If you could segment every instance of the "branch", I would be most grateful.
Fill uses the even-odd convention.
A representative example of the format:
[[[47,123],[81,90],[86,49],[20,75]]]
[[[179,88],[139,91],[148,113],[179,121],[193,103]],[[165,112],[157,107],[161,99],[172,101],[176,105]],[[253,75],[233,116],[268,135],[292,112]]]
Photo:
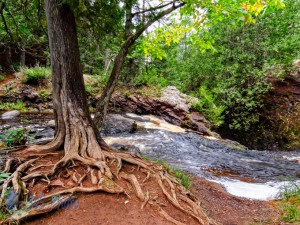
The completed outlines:
[[[160,5],[156,7],[151,8],[143,10],[144,11],[140,11],[133,13],[132,12],[132,17],[137,16],[135,15],[146,13],[144,12],[149,12],[149,11],[151,12],[156,10],[159,9],[163,8],[169,5],[173,4],[173,2],[170,2],[163,5]]]
[[[185,5],[187,3],[183,2],[177,5],[174,5],[171,7],[163,11],[162,11],[156,15],[153,19],[151,19],[140,29],[132,36],[129,39],[133,42],[130,46],[134,43],[141,34],[155,22],[159,20],[165,16],[169,14],[175,10]],[[130,40],[127,39],[125,43]],[[173,2],[169,3],[172,4],[173,4]]]

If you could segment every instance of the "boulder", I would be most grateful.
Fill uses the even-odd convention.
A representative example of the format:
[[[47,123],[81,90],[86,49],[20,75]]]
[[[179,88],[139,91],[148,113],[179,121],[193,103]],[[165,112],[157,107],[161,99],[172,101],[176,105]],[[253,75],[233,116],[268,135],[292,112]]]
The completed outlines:
[[[158,99],[160,102],[171,106],[175,109],[180,111],[189,112],[190,108],[191,108],[192,104],[198,102],[198,99],[187,95],[183,93],[180,92],[176,87],[172,86],[167,86],[169,87],[164,88],[162,92],[162,96]]]
[[[20,115],[20,111],[16,110],[14,110],[6,112],[1,115],[1,118],[5,120],[10,119],[12,119]]]
[[[55,129],[55,120],[51,120],[47,122],[46,127]]]
[[[138,95],[130,96],[117,95],[112,98],[111,103],[114,107],[120,108],[122,112],[127,112],[146,115],[150,114],[162,117],[166,121],[173,124],[197,131],[202,134],[209,135],[211,134],[210,129],[210,123],[205,119],[203,115],[197,112],[190,112],[192,104],[200,101],[196,98],[194,98],[180,92],[177,88],[172,86],[169,86],[162,90],[162,96],[155,98],[149,98]]]

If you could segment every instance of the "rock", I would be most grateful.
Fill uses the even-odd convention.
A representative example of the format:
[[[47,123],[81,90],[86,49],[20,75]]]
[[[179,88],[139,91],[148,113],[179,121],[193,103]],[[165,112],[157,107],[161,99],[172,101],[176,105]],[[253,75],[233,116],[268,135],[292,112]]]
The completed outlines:
[[[117,114],[108,114],[103,127],[101,131],[103,133],[106,135],[109,135],[121,133],[128,133],[132,132],[132,127],[135,121],[135,120],[129,118],[125,118],[124,116]]]
[[[139,148],[133,145],[121,144],[113,144],[111,147],[120,151],[123,151],[132,153],[136,155],[141,156],[141,152]]]
[[[206,119],[203,115],[198,112],[191,112],[189,116],[189,121],[191,128],[199,131],[200,132],[202,131],[207,133],[207,130],[210,129],[211,125],[209,121],[207,120]]]
[[[35,134],[35,139],[40,139],[44,138],[49,139],[54,137],[54,130],[50,128],[54,128],[53,127],[49,127],[47,128],[46,128],[42,130],[38,130]]]
[[[52,128],[55,129],[55,120],[51,120],[47,122],[46,127]]]
[[[44,113],[53,113],[53,109],[45,109],[41,112]]]
[[[175,87],[170,86],[165,88],[162,92],[162,96],[158,98],[148,98],[138,95],[128,97],[120,95],[113,97],[111,101],[112,105],[121,109],[121,111],[145,115],[150,114],[154,115],[159,116],[168,122],[179,126],[179,125],[189,129],[192,129],[206,135],[211,135],[210,127],[210,123],[206,120],[202,114],[195,112],[190,113],[191,108],[192,104],[197,102],[198,98],[194,98],[182,93]]]
[[[1,115],[1,118],[6,120],[8,119],[12,119],[20,115],[20,111],[16,110],[14,110],[6,112]]]
[[[162,92],[162,96],[159,99],[160,102],[170,105],[175,109],[181,110],[185,112],[189,112],[190,109],[192,104],[197,102],[199,100],[196,98],[194,98],[185,94],[180,92],[176,87],[172,86],[167,86],[169,87],[164,88]]]
[[[29,111],[31,113],[39,113],[39,109],[35,108]]]

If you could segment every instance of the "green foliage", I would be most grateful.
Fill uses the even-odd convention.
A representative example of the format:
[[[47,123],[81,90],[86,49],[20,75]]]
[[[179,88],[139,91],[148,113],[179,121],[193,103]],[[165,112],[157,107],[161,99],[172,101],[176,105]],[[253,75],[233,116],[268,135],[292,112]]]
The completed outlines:
[[[285,222],[293,223],[297,223],[297,225],[300,221],[300,186],[295,184],[292,185],[284,188],[283,192],[279,195],[282,199],[281,205],[282,215],[282,220]]]
[[[8,102],[4,103],[0,102],[0,110],[6,111],[9,110],[14,110],[25,111],[27,110],[23,101],[19,100],[15,103]]]
[[[150,85],[160,87],[160,88],[165,87],[167,86],[169,82],[161,75],[163,74],[159,74],[156,68],[151,68],[150,70],[144,71],[134,79],[134,84],[138,86],[145,85]]]
[[[4,75],[3,74],[2,75],[0,71],[0,82],[5,80],[6,79]]]
[[[42,84],[46,79],[50,77],[51,73],[51,69],[47,67],[43,67],[37,66],[36,67],[28,68],[25,69],[24,72],[25,77],[24,80],[25,83],[38,84]]]
[[[6,173],[0,172],[0,183],[3,179],[4,180],[10,177],[10,173]]]
[[[215,98],[214,93],[207,89],[208,88],[204,85],[203,85],[198,89],[198,93],[196,93],[196,96],[200,99],[197,103],[193,105],[193,108],[198,111],[203,112],[206,118],[211,122],[213,127],[218,127],[222,124],[224,120],[224,116],[223,114],[225,107],[221,105],[222,106],[218,106],[214,103],[216,103],[216,99]]]
[[[0,205],[0,221],[3,221],[9,217],[10,215],[5,206],[6,205],[1,204],[3,205]]]
[[[42,101],[47,101],[51,100],[51,92],[50,91],[46,89],[43,89],[39,91],[39,96],[44,100]]]
[[[200,98],[200,102],[193,107],[202,111],[215,127],[223,123],[232,129],[247,131],[251,126],[260,120],[260,110],[263,106],[263,97],[272,89],[269,79],[282,79],[291,70],[292,62],[299,57],[300,51],[300,1],[285,0],[286,7],[282,10],[270,10],[273,8],[259,5],[259,1],[252,1],[253,5],[243,5],[249,10],[256,14],[254,7],[258,7],[260,11],[264,13],[255,18],[256,23],[248,23],[249,21],[255,19],[251,13],[251,17],[242,16],[243,20],[247,18],[248,22],[246,26],[241,27],[235,19],[224,16],[213,18],[209,16],[210,21],[205,31],[198,30],[194,32],[190,32],[177,43],[171,41],[168,47],[165,41],[161,41],[159,34],[160,46],[166,56],[161,60],[154,59],[147,62],[144,71],[149,74],[153,71],[159,71],[168,85],[174,85],[181,91],[195,95]],[[227,13],[238,8],[229,1],[217,1],[227,7],[221,8]],[[280,9],[284,6],[281,1],[267,2]],[[207,46],[211,45],[213,51],[204,51],[207,47],[199,45],[199,41],[206,42]],[[144,83],[149,83],[151,75],[144,75]],[[182,10],[187,13],[196,6],[188,6]],[[195,2],[190,4],[206,5],[207,1]],[[216,13],[214,6],[209,4],[212,15]],[[191,25],[190,20],[185,20],[187,28]],[[152,33],[149,40],[153,40]]]
[[[85,89],[87,93],[87,94],[92,95],[93,95],[99,92],[99,87],[90,85],[85,85]]]
[[[27,141],[31,139],[31,137],[25,128],[14,128],[16,129],[11,129],[7,130],[5,134],[1,135],[0,136],[0,137],[3,141],[6,146],[9,147],[15,146],[22,145],[26,144]]]
[[[191,187],[191,180],[189,176],[187,175],[186,174],[184,171],[180,170],[174,170],[174,173],[175,177],[176,177],[181,180],[181,184],[187,189],[189,190]]]
[[[183,171],[182,170],[178,170],[171,168],[168,164],[161,160],[157,160],[156,163],[160,165],[167,171],[171,174],[173,175],[180,180],[182,185],[187,189],[189,190],[191,186],[191,180],[189,176]]]

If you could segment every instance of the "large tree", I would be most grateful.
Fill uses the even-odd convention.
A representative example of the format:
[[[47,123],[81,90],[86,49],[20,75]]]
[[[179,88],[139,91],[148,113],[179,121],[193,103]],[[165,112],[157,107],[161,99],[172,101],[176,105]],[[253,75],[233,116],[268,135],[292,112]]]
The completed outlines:
[[[37,180],[45,182],[47,187],[60,185],[66,189],[60,190],[54,189],[51,194],[37,200],[47,204],[40,208],[35,207],[36,200],[30,203],[15,205],[19,207],[23,207],[21,213],[16,213],[0,223],[5,224],[14,220],[18,220],[50,211],[58,207],[61,201],[65,201],[75,192],[91,192],[100,190],[111,193],[124,193],[127,197],[129,193],[134,193],[138,200],[142,202],[142,207],[151,201],[151,207],[155,207],[161,216],[175,224],[183,224],[169,215],[160,206],[159,202],[167,200],[178,212],[183,214],[181,219],[188,215],[200,224],[215,224],[205,214],[199,206],[199,202],[186,190],[181,186],[179,181],[162,168],[131,154],[114,151],[108,147],[100,137],[88,110],[87,100],[85,92],[83,76],[80,65],[80,57],[77,38],[75,16],[67,0],[45,0],[45,4],[52,66],[53,102],[56,130],[54,139],[49,144],[38,146],[32,146],[20,152],[18,157],[7,160],[4,172],[11,172],[11,175],[3,185],[0,203],[5,199],[5,195],[11,187],[18,200],[27,201],[31,189],[29,185],[35,186]],[[110,82],[111,86],[107,89],[108,97],[110,96],[116,81],[122,64],[129,47],[147,27],[151,25],[153,20],[149,20],[141,29],[127,39],[115,61],[115,65]],[[125,162],[143,169],[138,178],[133,174],[126,173],[126,169],[121,165]],[[155,17],[161,17],[183,4],[174,2],[170,8],[159,13]],[[51,157],[55,164],[52,169],[48,169],[40,158]],[[60,201],[50,202],[54,194],[60,194]],[[56,150],[65,150],[61,154],[57,155]],[[70,187],[65,188],[70,182],[74,184]],[[128,182],[120,182],[121,178]],[[149,191],[142,190],[146,186]],[[160,190],[161,194],[153,194]],[[70,166],[77,169],[69,169]],[[140,182],[144,184],[142,189]]]
[[[15,197],[26,201],[30,192],[29,183],[34,186],[37,179],[42,182],[46,182],[47,187],[51,186],[52,182],[58,182],[62,187],[69,186],[63,178],[70,179],[76,183],[71,187],[60,190],[33,201],[31,204],[15,205],[19,207],[23,207],[21,213],[16,212],[10,217],[0,223],[5,224],[15,220],[23,219],[50,211],[60,206],[61,202],[68,201],[70,196],[75,192],[91,192],[100,190],[111,193],[122,193],[126,196],[133,190],[137,200],[142,201],[142,208],[151,200],[151,207],[157,208],[159,214],[167,220],[176,224],[183,224],[166,213],[160,206],[156,200],[157,196],[151,195],[161,189],[160,197],[166,198],[179,212],[188,215],[200,224],[213,224],[199,206],[197,201],[187,190],[183,189],[178,180],[169,174],[160,167],[131,154],[112,151],[103,141],[93,123],[88,109],[87,100],[85,92],[83,76],[80,65],[80,57],[76,31],[76,23],[72,9],[68,4],[60,0],[45,0],[45,4],[51,57],[53,93],[53,103],[56,126],[55,137],[49,144],[38,146],[32,146],[22,151],[17,159],[12,158],[6,162],[5,172],[12,172],[11,176],[3,186],[0,205],[8,189],[12,188]],[[57,155],[52,151],[65,149],[62,158],[57,158],[56,163],[51,170],[42,168],[46,166],[39,164],[42,157]],[[143,169],[144,177],[137,178],[133,173],[129,174],[123,169],[122,162],[126,162]],[[140,182],[146,183],[150,179],[156,183],[155,191],[143,191]],[[59,194],[59,200],[53,202],[53,194]],[[77,167],[77,170],[69,171],[68,166]],[[35,207],[42,201],[43,207]],[[129,183],[120,182],[120,177]],[[81,167],[84,173],[78,172]]]

